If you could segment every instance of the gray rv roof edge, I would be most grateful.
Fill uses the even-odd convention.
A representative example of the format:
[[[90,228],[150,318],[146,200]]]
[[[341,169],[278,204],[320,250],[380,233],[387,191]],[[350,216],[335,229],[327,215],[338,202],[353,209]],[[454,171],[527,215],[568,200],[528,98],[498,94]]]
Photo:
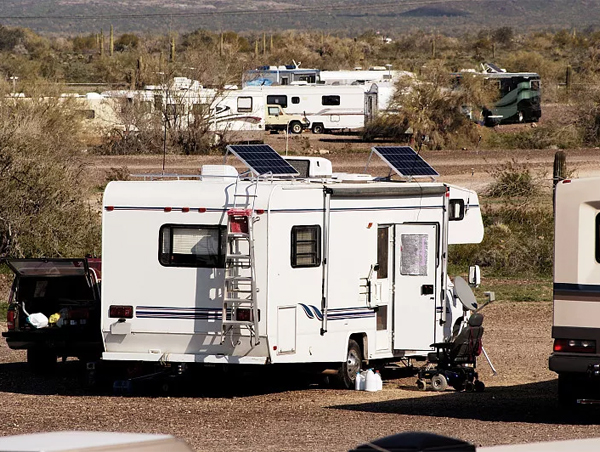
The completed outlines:
[[[367,186],[363,185],[335,187],[337,186],[326,185],[326,190],[330,193],[332,197],[345,197],[349,198],[362,197],[387,197],[410,196],[432,196],[445,194],[447,190],[447,186],[442,184],[430,185],[423,185],[417,184],[405,185],[400,184],[391,186]]]

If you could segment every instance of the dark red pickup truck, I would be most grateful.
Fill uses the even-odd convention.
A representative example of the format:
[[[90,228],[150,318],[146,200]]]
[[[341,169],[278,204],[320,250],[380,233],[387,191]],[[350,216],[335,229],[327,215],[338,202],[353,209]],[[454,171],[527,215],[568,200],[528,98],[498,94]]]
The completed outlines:
[[[16,273],[10,294],[7,321],[8,330],[2,333],[11,349],[26,349],[28,362],[34,370],[39,372],[51,370],[56,364],[58,357],[76,357],[82,360],[90,361],[98,359],[102,352],[102,344],[100,328],[100,286],[101,264],[100,259],[85,258],[81,259],[7,259],[6,264]]]

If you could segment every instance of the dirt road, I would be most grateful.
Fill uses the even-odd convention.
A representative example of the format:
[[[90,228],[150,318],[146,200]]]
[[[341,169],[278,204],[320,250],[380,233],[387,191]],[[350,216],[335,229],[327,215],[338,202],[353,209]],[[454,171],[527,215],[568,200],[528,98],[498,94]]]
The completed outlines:
[[[490,171],[502,164],[514,160],[527,165],[546,179],[549,187],[551,183],[554,156],[557,150],[487,150],[468,149],[464,150],[423,150],[420,155],[441,174],[438,180],[481,190],[491,181]],[[367,169],[366,167],[371,147],[383,143],[366,143],[353,136],[339,137],[328,135],[314,135],[310,133],[301,136],[290,138],[288,145],[290,154],[299,155],[322,156],[332,161],[335,172],[369,173],[376,176],[386,176],[390,169],[377,157],[372,158]],[[90,183],[100,185],[105,181],[106,175],[112,168],[126,167],[128,171],[134,174],[161,174],[163,165],[163,156],[91,156],[87,158]],[[568,169],[577,177],[600,175],[600,149],[575,149],[566,151]],[[164,161],[166,173],[199,174],[202,164],[220,164],[224,161],[222,156],[193,156],[167,155]],[[285,148],[285,135],[266,135],[266,142],[283,154]],[[227,163],[244,169],[233,157],[229,157]]]

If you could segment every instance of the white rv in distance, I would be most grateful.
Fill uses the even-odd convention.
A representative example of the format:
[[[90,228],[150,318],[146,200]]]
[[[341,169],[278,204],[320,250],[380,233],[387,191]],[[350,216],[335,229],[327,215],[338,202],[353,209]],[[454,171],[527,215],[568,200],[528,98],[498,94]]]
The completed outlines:
[[[262,95],[267,105],[280,105],[289,114],[305,116],[310,121],[312,133],[322,133],[326,131],[341,130],[355,131],[363,128],[365,124],[376,116],[378,111],[378,87],[374,83],[366,90],[364,86],[298,85],[253,87],[245,87],[242,92],[253,96]]]
[[[558,374],[559,401],[566,405],[586,399],[600,399],[598,382],[600,377],[600,204],[598,193],[600,189],[600,177],[565,180],[557,184],[555,197],[554,301],[552,336],[554,340],[553,351],[549,360],[549,368]]]
[[[103,201],[103,271],[101,327],[105,349],[102,360],[125,364],[135,362],[193,365],[274,365],[295,364],[338,370],[338,378],[345,387],[352,387],[357,372],[364,363],[380,363],[427,356],[431,344],[448,338],[453,323],[463,312],[460,302],[447,296],[447,253],[449,244],[478,243],[483,239],[483,225],[476,192],[434,181],[385,181],[337,182],[331,179],[331,162],[307,157],[294,159],[295,167],[304,166],[305,177],[243,177],[231,166],[204,166],[199,180],[112,181],[106,188]]]

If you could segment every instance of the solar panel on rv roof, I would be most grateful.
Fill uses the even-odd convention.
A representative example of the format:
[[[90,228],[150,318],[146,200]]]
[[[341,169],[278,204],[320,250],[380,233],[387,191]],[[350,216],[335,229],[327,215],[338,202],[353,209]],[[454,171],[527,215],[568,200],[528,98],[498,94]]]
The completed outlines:
[[[396,147],[392,146],[377,146],[372,148],[374,152],[378,154],[385,162],[401,176],[439,176],[439,173],[420,157],[411,147],[405,146]]]
[[[264,175],[268,174],[276,176],[292,176],[300,174],[285,160],[269,145],[229,145],[226,149],[237,157],[252,170],[255,175]]]

